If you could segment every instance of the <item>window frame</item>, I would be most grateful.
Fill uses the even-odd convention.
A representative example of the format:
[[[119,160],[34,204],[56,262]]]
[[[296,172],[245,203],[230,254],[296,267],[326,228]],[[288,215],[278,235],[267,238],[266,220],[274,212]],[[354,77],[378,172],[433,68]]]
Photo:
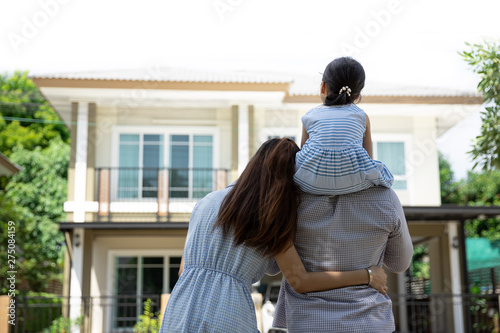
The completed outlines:
[[[156,134],[163,135],[163,159],[162,163],[164,168],[170,168],[170,135],[189,135],[190,139],[189,152],[189,164],[188,168],[192,170],[193,164],[193,152],[192,137],[195,135],[211,135],[213,139],[212,144],[212,169],[220,169],[220,128],[212,126],[142,126],[120,125],[114,125],[112,131],[111,154],[111,168],[119,168],[120,134],[140,135],[139,142],[143,142],[143,135]],[[111,193],[111,202],[129,202],[124,200],[118,198],[117,172],[115,172],[112,180]],[[192,188],[193,182],[189,181],[189,198],[170,198],[171,201],[198,201],[200,198],[192,198]],[[132,202],[154,202],[156,198],[134,198]],[[142,156],[140,156],[139,163],[139,168],[143,168]],[[140,153],[144,149],[140,147]]]
[[[409,172],[411,169],[409,165],[410,149],[412,146],[412,136],[409,134],[387,133],[372,133],[372,140],[373,158],[378,161],[378,150],[377,143],[390,142],[403,143],[404,148],[405,174],[404,176],[398,175],[394,175],[394,180],[402,180],[406,181],[406,189],[393,189],[398,192],[410,193],[413,186]]]
[[[107,290],[111,292],[112,297],[118,296],[116,294],[115,276],[116,270],[116,257],[138,257],[139,262],[143,257],[164,257],[164,262],[163,273],[164,277],[162,294],[167,294],[170,283],[169,268],[170,270],[170,258],[175,257],[182,257],[183,253],[183,249],[153,250],[142,250],[138,249],[132,250],[108,250],[108,265],[107,274],[108,278],[107,283]],[[106,313],[105,315],[107,332],[132,332],[132,329],[122,328],[114,328],[113,325],[115,319],[114,316],[115,311],[114,306],[105,308]],[[142,284],[141,276],[139,274],[136,289],[136,296],[140,285]]]

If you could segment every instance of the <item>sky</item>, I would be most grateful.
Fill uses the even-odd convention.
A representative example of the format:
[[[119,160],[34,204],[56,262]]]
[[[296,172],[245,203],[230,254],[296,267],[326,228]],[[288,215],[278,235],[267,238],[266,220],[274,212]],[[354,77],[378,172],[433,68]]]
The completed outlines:
[[[476,91],[478,79],[457,53],[467,49],[465,42],[475,43],[500,39],[498,20],[500,0],[453,1],[447,0],[358,0],[352,1],[324,0],[147,0],[141,1],[119,0],[38,0],[0,1],[0,73],[28,69],[31,74],[110,69],[146,68],[159,66],[316,74],[323,71],[326,64],[336,57],[350,55],[359,60],[365,68],[368,83],[379,84],[386,82]],[[463,152],[471,148],[457,147],[451,130],[438,143],[452,159],[457,178],[462,178],[470,167]],[[476,134],[479,124],[477,113],[457,131],[465,147]]]

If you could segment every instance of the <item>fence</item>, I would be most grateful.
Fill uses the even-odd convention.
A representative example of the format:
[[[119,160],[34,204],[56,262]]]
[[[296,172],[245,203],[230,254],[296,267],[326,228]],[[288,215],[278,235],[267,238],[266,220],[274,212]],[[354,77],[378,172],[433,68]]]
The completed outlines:
[[[20,296],[16,298],[16,325],[11,326],[11,333],[49,333],[70,332],[75,328],[79,328],[81,333],[116,332],[133,332],[133,327],[139,319],[139,315],[144,312],[144,303],[147,299],[151,300],[153,305],[150,311],[159,314],[161,302],[161,295],[121,295],[119,296],[111,296],[95,297],[85,296],[80,298],[55,296],[55,297],[27,297]],[[77,306],[80,310],[81,316],[72,320],[68,318],[71,308]]]
[[[196,201],[213,191],[225,188],[228,184],[228,170],[224,169],[200,168],[143,168],[122,167],[118,168],[96,168],[96,185],[98,206],[97,221],[110,221],[124,213],[130,216],[124,220],[129,220],[134,217],[133,213],[155,213],[159,222],[169,215],[169,203],[176,201]]]
[[[479,288],[482,292],[495,293],[500,294],[500,267],[493,267],[489,268],[476,269],[469,271],[468,279],[469,281],[469,287],[472,291],[472,288]]]
[[[498,332],[499,296],[494,294],[484,295],[454,295],[444,294],[416,295],[392,294],[391,297],[395,314],[396,327],[398,332],[424,333],[450,332],[457,331],[457,325],[462,326],[465,332],[477,333]],[[160,295],[153,295],[131,296],[125,296],[85,297],[77,300],[76,304],[81,310],[82,317],[79,322],[72,324],[80,327],[80,332],[84,333],[115,332],[132,332],[132,328],[143,311],[143,302],[148,298],[154,302],[152,313],[160,310]],[[67,297],[17,297],[16,325],[11,327],[11,333],[58,332],[69,331],[69,319],[63,319],[70,313],[70,303],[75,306],[74,300]],[[52,325],[53,330],[45,331]]]
[[[393,302],[393,306],[398,332],[410,332],[414,333],[437,332],[457,332],[459,327],[463,327],[463,332],[480,333],[486,333],[497,332],[498,327],[499,301],[499,295],[491,294],[478,295],[468,294],[455,295],[445,294],[432,294],[428,295],[422,294],[420,295],[390,295]]]

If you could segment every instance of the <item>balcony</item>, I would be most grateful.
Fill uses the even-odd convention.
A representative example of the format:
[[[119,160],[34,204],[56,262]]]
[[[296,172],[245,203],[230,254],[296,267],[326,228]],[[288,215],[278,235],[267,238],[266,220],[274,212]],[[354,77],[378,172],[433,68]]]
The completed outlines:
[[[223,189],[228,185],[228,170],[224,169],[190,168],[146,168],[109,167],[96,169],[96,196],[97,200],[96,221],[101,222],[168,222],[174,222],[178,220],[185,220],[190,214],[196,202],[212,191]]]

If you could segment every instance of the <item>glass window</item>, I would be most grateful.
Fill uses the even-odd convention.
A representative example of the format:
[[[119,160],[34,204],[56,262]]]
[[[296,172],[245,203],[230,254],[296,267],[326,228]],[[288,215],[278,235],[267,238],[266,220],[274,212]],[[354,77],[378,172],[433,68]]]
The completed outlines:
[[[214,189],[213,164],[213,135],[170,135],[170,196],[173,198],[202,198]]]
[[[206,136],[194,135],[193,154],[193,198],[201,198],[211,192],[213,187],[212,170],[213,151],[212,144],[212,136]]]
[[[151,134],[120,134],[119,160],[118,181],[118,198],[123,199],[152,198],[156,198],[158,185],[157,181],[158,177],[158,169],[163,167],[163,135],[157,134],[149,135]]]
[[[165,167],[163,163],[164,154],[168,154],[169,166],[168,174],[169,194],[170,198],[199,199],[215,189],[215,173],[213,169],[213,162],[214,154],[213,147],[214,135],[176,134],[168,135],[168,147],[164,143],[166,137],[162,134],[119,134],[119,169],[112,172],[117,172],[118,176],[113,178],[113,183],[117,186],[116,197],[123,200],[146,199],[153,200],[158,197],[158,185],[159,170]]]
[[[187,198],[189,195],[189,135],[170,135],[170,196],[173,198]]]
[[[119,160],[119,165],[120,167],[118,177],[118,198],[138,198],[139,156],[139,135],[122,134],[120,135]]]
[[[407,188],[406,172],[405,163],[405,149],[404,142],[377,142],[376,147],[377,154],[376,159],[381,161],[386,165],[394,176],[394,182],[392,188],[398,190],[406,190]]]
[[[164,289],[164,284],[168,281],[169,288],[165,291],[170,293],[178,279],[178,272],[180,265],[181,257],[147,256],[117,256],[115,259],[115,305],[113,311],[114,316],[113,321],[114,328],[132,328],[144,309],[144,303],[149,297],[154,302],[152,310],[153,313],[160,310],[160,297]],[[164,276],[165,268],[165,263],[168,263],[167,271],[169,277]]]

